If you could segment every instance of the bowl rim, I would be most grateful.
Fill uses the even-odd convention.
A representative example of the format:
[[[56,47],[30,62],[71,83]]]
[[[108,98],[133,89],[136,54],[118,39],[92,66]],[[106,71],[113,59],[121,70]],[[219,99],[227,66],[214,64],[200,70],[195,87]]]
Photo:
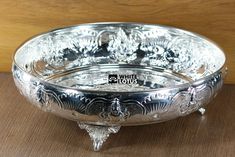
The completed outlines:
[[[202,35],[188,30],[160,24],[141,23],[137,22],[97,22],[93,23],[85,23],[68,26],[56,28],[57,29],[51,29],[49,30],[32,36],[27,39],[17,47],[12,56],[12,72],[14,72],[13,67],[15,66],[23,72],[30,76],[30,80],[32,78],[48,86],[52,86],[56,88],[67,89],[74,90],[87,93],[108,93],[106,94],[118,93],[122,94],[127,93],[147,93],[156,91],[165,90],[183,89],[203,83],[210,79],[215,75],[220,72],[224,73],[227,71],[226,62],[226,56],[223,50],[218,44],[206,37]],[[158,27],[172,29],[191,35],[202,38],[210,43],[220,50],[221,54],[224,58],[224,61],[220,68],[219,68],[214,72],[213,73],[206,76],[190,82],[184,83],[177,85],[152,89],[145,90],[127,91],[119,91],[101,90],[81,89],[73,87],[58,85],[59,84],[49,82],[33,75],[25,70],[19,65],[17,64],[16,59],[16,55],[19,50],[33,40],[37,40],[36,39],[47,35],[50,33],[56,33],[62,31],[66,29],[73,29],[81,27],[92,27],[100,25],[107,25],[105,26],[112,25],[110,26],[117,25],[123,25],[139,25],[153,27]]]

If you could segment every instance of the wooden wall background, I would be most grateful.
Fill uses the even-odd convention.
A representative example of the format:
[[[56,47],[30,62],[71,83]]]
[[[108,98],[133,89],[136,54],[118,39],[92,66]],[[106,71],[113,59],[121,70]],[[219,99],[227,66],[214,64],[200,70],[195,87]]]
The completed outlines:
[[[24,41],[31,36],[48,30],[53,28],[83,23],[95,22],[114,21],[142,22],[168,25],[178,27],[199,33],[206,36],[219,44],[224,50],[227,56],[227,64],[229,71],[226,81],[226,83],[235,83],[235,0],[160,0],[93,0],[13,0],[0,0],[0,72],[9,72],[11,68],[12,56],[15,49]]]

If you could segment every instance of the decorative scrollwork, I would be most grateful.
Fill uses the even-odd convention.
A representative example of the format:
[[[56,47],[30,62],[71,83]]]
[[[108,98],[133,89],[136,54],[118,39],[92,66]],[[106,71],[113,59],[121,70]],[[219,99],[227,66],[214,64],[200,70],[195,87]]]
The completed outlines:
[[[194,109],[194,106],[191,102],[190,104],[191,100],[191,94],[187,91],[182,91],[178,93],[173,97],[172,101],[172,105],[177,106],[178,106],[178,109],[180,113],[184,115],[185,114],[189,113],[190,112]]]
[[[180,115],[183,115],[188,114],[208,103],[216,94],[221,87],[222,82],[221,73],[219,73],[210,79],[210,80],[203,84],[195,86],[196,87],[190,87],[186,90],[181,91],[176,94],[172,99],[172,105],[175,106],[179,106],[179,111]]]
[[[195,87],[191,87],[186,90],[181,91],[172,96],[171,95],[157,94],[151,94],[144,97],[142,101],[133,100],[129,99],[123,99],[118,96],[112,98],[100,97],[88,98],[83,94],[67,92],[57,94],[54,90],[46,89],[42,86],[38,86],[37,97],[37,101],[41,103],[44,110],[49,111],[52,109],[51,104],[54,103],[58,105],[61,108],[72,110],[88,115],[96,115],[101,119],[107,121],[124,121],[128,118],[135,115],[145,115],[149,113],[157,113],[160,115],[165,114],[169,111],[172,106],[178,108],[180,115],[188,114],[196,110],[201,106],[209,102],[210,98],[216,93],[215,89],[211,86],[220,86],[221,79],[220,76],[216,76],[210,81],[205,84],[199,85]]]
[[[122,121],[133,115],[138,114],[146,114],[146,109],[144,105],[139,102],[135,100],[122,100],[122,101],[118,98],[109,99],[98,97],[93,99],[84,106],[86,106],[85,110],[86,114],[91,115],[99,115],[100,117],[101,118],[108,121],[111,120],[115,120]]]
[[[20,89],[22,94],[24,95],[36,105],[46,111],[54,112],[55,106],[59,109],[64,110],[68,110],[82,114],[96,116],[100,117],[100,121],[112,122],[125,121],[129,118],[136,115],[157,115],[158,119],[165,116],[167,117],[168,112],[173,111],[178,111],[179,115],[185,115],[190,113],[196,110],[209,102],[210,99],[215,96],[218,91],[221,87],[223,82],[222,73],[218,73],[212,77],[203,84],[195,85],[180,91],[176,92],[165,90],[167,91],[160,91],[149,93],[141,98],[135,99],[138,97],[125,97],[124,95],[118,94],[110,96],[111,95],[93,95],[81,92],[74,90],[58,90],[50,86],[47,86],[32,79],[26,79],[27,75],[19,70],[15,70],[13,74],[15,78],[16,85]]]

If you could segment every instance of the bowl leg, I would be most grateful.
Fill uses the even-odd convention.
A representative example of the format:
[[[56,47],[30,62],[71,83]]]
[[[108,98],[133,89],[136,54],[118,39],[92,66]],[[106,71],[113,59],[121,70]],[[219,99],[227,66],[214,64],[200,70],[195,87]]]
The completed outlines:
[[[81,129],[85,129],[88,133],[90,137],[93,142],[93,147],[94,151],[99,151],[101,148],[103,143],[104,143],[111,133],[117,133],[119,130],[121,126],[105,126],[93,125],[89,124],[81,123],[78,122],[78,124]]]
[[[202,107],[197,110],[199,111],[201,115],[204,115],[206,111],[206,109]]]

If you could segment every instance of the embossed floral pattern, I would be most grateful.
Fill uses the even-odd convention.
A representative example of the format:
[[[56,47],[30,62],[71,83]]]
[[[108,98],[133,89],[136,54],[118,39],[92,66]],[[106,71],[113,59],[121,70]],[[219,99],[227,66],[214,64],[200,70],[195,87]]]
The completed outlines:
[[[219,73],[213,77],[205,83],[195,86],[190,87],[184,90],[177,92],[166,91],[164,92],[157,92],[150,93],[141,99],[136,100],[131,97],[127,99],[122,95],[118,95],[110,97],[106,95],[102,96],[96,96],[96,97],[74,90],[65,90],[59,91],[53,88],[40,84],[32,79],[28,78],[27,80],[27,74],[16,68],[13,73],[16,84],[18,88],[22,93],[25,96],[36,105],[46,111],[57,112],[57,111],[53,109],[57,106],[62,110],[68,110],[75,111],[81,114],[90,115],[94,115],[99,117],[99,121],[114,122],[124,122],[133,116],[138,115],[150,115],[154,113],[158,114],[158,118],[167,117],[168,112],[172,112],[172,110],[178,110],[178,114],[182,116],[190,113],[198,109],[202,106],[208,103],[210,99],[214,96],[221,87],[223,79],[222,78],[222,73]]]

